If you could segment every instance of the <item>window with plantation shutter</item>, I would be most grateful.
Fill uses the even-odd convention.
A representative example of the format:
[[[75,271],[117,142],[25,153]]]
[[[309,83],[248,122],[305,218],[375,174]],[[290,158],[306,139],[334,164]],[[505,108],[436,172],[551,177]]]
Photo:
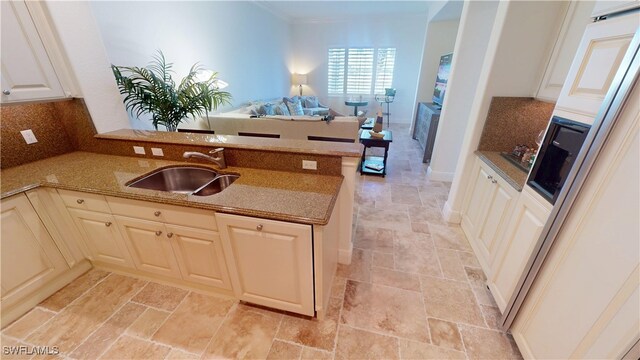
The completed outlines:
[[[328,54],[328,94],[344,94],[345,68],[346,50],[343,48],[330,48]]]
[[[374,48],[348,48],[347,67],[347,94],[371,94],[371,89],[373,77],[373,60]]]
[[[385,88],[391,88],[392,86],[393,74],[395,62],[396,48],[379,48],[377,53],[376,72],[374,94],[385,94]]]

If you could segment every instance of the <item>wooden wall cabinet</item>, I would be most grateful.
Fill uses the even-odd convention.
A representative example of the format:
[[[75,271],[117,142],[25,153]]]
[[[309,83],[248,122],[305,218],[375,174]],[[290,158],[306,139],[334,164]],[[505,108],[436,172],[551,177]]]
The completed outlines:
[[[228,214],[216,214],[223,243],[225,256],[230,269],[234,292],[237,298],[254,303],[310,316],[314,315],[313,243],[311,226]]]
[[[441,111],[436,104],[420,102],[418,108],[414,126],[413,139],[417,140],[424,151],[422,161],[425,163],[429,162],[433,153],[433,148],[436,136]]]
[[[499,246],[519,193],[492,169],[477,157],[474,167],[474,176],[467,194],[463,208],[461,226],[488,277],[492,272],[491,265],[496,257]]]
[[[2,103],[52,99],[66,97],[65,93],[50,59],[46,51],[41,38],[24,1],[3,1],[0,3],[2,24],[1,41],[1,52],[0,59],[1,65],[0,98]]]

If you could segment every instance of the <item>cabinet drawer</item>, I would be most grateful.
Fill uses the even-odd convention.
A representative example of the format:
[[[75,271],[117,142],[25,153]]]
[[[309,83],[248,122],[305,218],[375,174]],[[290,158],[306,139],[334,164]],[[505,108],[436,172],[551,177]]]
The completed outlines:
[[[58,189],[58,192],[67,207],[106,213],[110,213],[110,210],[104,196],[96,194],[72,191],[68,190]]]
[[[121,215],[136,218],[162,222],[172,224],[212,230],[217,230],[215,215],[214,211],[149,202],[113,197],[106,197],[107,201],[112,213],[116,215]]]

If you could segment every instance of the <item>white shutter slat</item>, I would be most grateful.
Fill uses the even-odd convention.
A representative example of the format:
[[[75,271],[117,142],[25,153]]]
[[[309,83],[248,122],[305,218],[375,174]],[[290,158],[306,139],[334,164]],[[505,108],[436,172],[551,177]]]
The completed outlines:
[[[344,48],[330,48],[328,52],[328,94],[343,94],[344,92],[345,65],[346,51]]]
[[[378,53],[376,65],[376,77],[374,89],[375,94],[385,94],[385,88],[391,88],[392,86],[394,66],[395,66],[395,62],[396,48],[379,48]]]
[[[371,88],[373,77],[373,60],[374,48],[349,48],[347,56],[347,94],[371,94]]]

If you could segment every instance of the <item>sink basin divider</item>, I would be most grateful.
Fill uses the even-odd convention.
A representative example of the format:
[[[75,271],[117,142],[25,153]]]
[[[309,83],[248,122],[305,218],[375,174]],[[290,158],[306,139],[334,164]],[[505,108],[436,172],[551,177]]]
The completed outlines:
[[[198,192],[206,187],[210,184],[217,180],[218,179],[224,175],[221,174],[217,174],[217,176],[215,177],[210,181],[206,183],[189,194],[190,195],[192,195]]]

